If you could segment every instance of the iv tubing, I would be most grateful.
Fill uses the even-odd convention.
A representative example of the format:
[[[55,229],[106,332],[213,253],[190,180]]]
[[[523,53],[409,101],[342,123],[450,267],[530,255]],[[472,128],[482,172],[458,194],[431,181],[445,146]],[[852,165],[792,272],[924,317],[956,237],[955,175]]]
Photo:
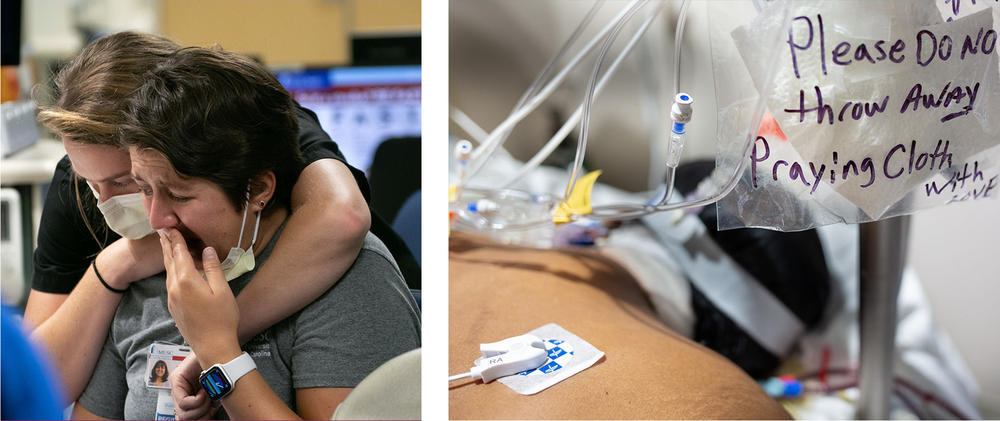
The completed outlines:
[[[774,77],[768,79],[756,101],[752,122],[746,136],[746,141],[742,149],[742,153],[738,156],[739,164],[719,193],[707,197],[668,205],[664,204],[657,206],[629,204],[618,204],[592,207],[593,213],[586,216],[593,219],[608,220],[621,220],[638,218],[656,212],[703,206],[717,202],[730,193],[737,185],[741,175],[746,168],[747,162],[746,158],[756,140],[756,134],[766,111],[766,98],[765,93],[770,92],[775,82]],[[768,63],[774,63],[777,49],[774,49],[768,58]],[[625,211],[611,214],[600,214],[605,210],[616,211],[620,210]],[[785,8],[782,21],[788,23],[788,12]]]
[[[758,95],[752,120],[752,124],[748,130],[742,152],[737,158],[739,163],[726,183],[719,192],[711,196],[667,205],[656,206],[631,204],[616,204],[592,207],[594,213],[585,216],[593,219],[610,220],[621,220],[638,218],[656,212],[666,211],[703,206],[717,202],[730,193],[738,184],[741,174],[745,171],[747,163],[745,158],[748,154],[756,139],[756,130],[760,125],[766,110],[766,97],[763,93],[770,92],[775,82],[772,76],[767,81]],[[502,224],[485,221],[491,230],[497,230],[513,228],[526,228],[538,223],[510,224]],[[604,210],[621,210],[627,212],[619,212],[612,214],[599,214]],[[777,49],[771,52],[768,62],[773,63]],[[788,12],[786,9],[781,19],[787,24],[788,18]],[[591,80],[592,84],[591,89],[596,89],[593,83],[596,79],[596,71]],[[592,91],[588,91],[588,99],[592,99]],[[569,193],[575,181],[570,183]]]
[[[558,146],[561,142],[576,126],[579,123],[584,105],[582,101],[573,114],[564,124],[556,134],[527,162],[523,165],[511,180],[505,184],[503,188],[509,188],[522,179],[545,160]],[[638,43],[640,39],[654,20],[656,15],[655,14],[646,19],[633,37],[620,53],[602,77],[595,89],[595,95],[600,92],[625,58]]]
[[[690,0],[684,0],[681,5],[677,20],[675,35],[674,66],[674,95],[681,93],[680,86],[681,50],[688,7],[690,4]],[[663,206],[667,204],[674,190],[674,182],[676,170],[676,166],[669,166],[664,180],[665,190],[663,197],[656,206]],[[668,148],[673,145],[668,145]]]
[[[660,205],[655,206],[642,204],[615,204],[592,207],[592,213],[585,216],[592,219],[605,220],[618,220],[633,219],[657,212],[703,206],[717,202],[730,193],[738,184],[741,174],[745,171],[747,163],[746,158],[756,139],[756,134],[766,111],[766,97],[764,93],[770,92],[775,82],[774,78],[770,77],[764,86],[756,101],[751,125],[748,130],[742,152],[738,157],[739,162],[735,170],[720,191],[712,196],[666,205],[665,201],[669,196],[665,195]],[[777,49],[771,52],[768,62],[774,63]],[[786,9],[781,20],[788,22],[788,13]],[[601,213],[604,211],[612,211],[607,214]],[[671,179],[674,174],[668,173]],[[571,187],[576,181],[570,183]]]
[[[615,24],[639,4],[639,0],[634,0],[619,15],[585,46],[583,50],[568,63],[542,90],[529,101],[497,126],[486,140],[473,152],[468,179],[472,178],[482,167],[488,157],[485,153],[493,142],[497,141],[504,132],[512,128],[545,100],[566,77],[572,68],[576,66],[596,45]],[[460,185],[466,184],[467,180],[459,180]]]
[[[675,95],[681,92],[680,87],[680,74],[681,52],[682,42],[686,20],[687,10],[690,4],[690,0],[684,0],[682,3],[677,20],[675,36],[674,65],[674,90],[673,94]]]
[[[640,8],[646,5],[649,1],[644,1],[643,3],[629,10],[627,15],[616,23],[615,28],[605,41],[600,52],[588,85],[588,90],[585,97],[581,129],[578,138],[578,143],[575,160],[570,175],[570,179],[565,192],[564,197],[569,198],[582,168],[583,159],[586,149],[589,132],[590,115],[599,74],[604,61],[611,46],[626,24]],[[654,16],[662,9],[663,3],[658,3],[656,8],[653,13]]]
[[[454,106],[450,106],[450,118],[457,124],[474,140],[478,143],[482,142],[488,134],[479,125],[460,109]]]
[[[535,78],[529,87],[522,95],[511,111],[512,114],[522,107],[526,102],[537,94],[540,88],[555,68],[556,65],[569,50],[571,45],[582,35],[583,31],[596,14],[604,0],[598,0],[591,8],[557,52],[547,63],[540,74]],[[495,153],[496,149],[504,144],[513,129],[513,128],[503,131],[497,140],[489,146],[481,159],[484,162]]]

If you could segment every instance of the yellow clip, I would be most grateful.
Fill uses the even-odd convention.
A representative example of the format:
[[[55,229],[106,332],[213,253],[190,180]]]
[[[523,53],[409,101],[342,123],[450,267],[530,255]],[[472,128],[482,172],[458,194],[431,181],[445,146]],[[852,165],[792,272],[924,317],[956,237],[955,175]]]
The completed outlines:
[[[449,202],[455,202],[458,198],[458,186],[456,185],[450,185],[449,188]]]
[[[595,182],[601,173],[601,169],[589,173],[577,180],[571,195],[565,202],[561,203],[554,213],[553,219],[555,223],[566,223],[571,221],[571,215],[586,215],[592,212],[591,203],[591,195]]]

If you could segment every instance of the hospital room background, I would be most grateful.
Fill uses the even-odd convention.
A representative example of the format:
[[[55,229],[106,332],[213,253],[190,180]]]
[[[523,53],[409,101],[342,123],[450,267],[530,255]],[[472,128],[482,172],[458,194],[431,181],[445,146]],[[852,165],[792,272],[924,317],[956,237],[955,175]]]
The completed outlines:
[[[1000,230],[994,220],[1000,213],[1000,201],[984,200],[973,203],[951,204],[913,214],[909,231],[907,270],[900,296],[896,358],[921,339],[953,350],[940,361],[957,361],[956,375],[975,381],[968,396],[983,418],[1000,418],[1000,335],[996,335],[1000,314],[995,303],[1000,294],[1000,265],[997,258]],[[592,9],[592,1],[556,0],[529,3],[497,0],[469,1],[453,0],[449,12],[449,131],[453,140],[483,138],[512,114],[519,100]],[[663,183],[666,136],[670,126],[675,32],[681,1],[667,3],[644,37],[594,102],[584,166],[589,170],[602,170],[598,182],[625,192],[653,191]],[[693,1],[688,12],[681,53],[680,90],[694,96],[694,116],[687,129],[683,161],[714,160],[716,152],[716,86],[720,83],[713,75],[713,51],[709,43],[709,8],[715,1]],[[514,128],[501,149],[488,164],[512,170],[534,156],[582,103],[593,71],[593,53],[545,101]],[[516,188],[561,195],[577,146],[578,125],[545,161],[558,181],[521,182]],[[607,1],[592,15],[590,24],[548,76],[552,78],[604,26],[631,3],[623,1]],[[971,13],[970,8],[997,8],[994,2],[971,3],[954,0],[920,1],[946,18],[952,13]],[[636,17],[611,50],[603,71],[638,27],[642,19]],[[902,320],[918,315],[941,336],[915,331]],[[488,177],[509,176],[511,172],[484,170],[480,183],[486,187],[499,187],[507,181],[491,183]],[[453,185],[456,175],[456,151],[451,157]],[[814,413],[810,416],[838,418],[830,413]],[[827,262],[833,272],[844,262]],[[858,7],[858,3],[840,2],[846,7]]]

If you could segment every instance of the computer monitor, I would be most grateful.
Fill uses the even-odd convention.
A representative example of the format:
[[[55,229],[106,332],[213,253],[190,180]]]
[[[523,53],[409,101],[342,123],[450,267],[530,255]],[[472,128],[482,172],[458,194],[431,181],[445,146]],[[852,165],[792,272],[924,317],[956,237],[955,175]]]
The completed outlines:
[[[276,78],[300,104],[316,113],[323,128],[337,143],[351,165],[367,172],[376,149],[380,143],[389,138],[412,136],[420,137],[421,131],[421,75],[420,66],[375,66],[371,67],[346,67],[298,70],[280,70],[275,72]]]

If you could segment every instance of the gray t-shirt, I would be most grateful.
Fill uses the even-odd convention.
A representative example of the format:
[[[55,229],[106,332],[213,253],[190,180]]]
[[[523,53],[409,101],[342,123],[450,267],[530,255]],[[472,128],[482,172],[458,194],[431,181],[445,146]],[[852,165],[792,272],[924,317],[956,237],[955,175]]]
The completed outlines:
[[[295,410],[294,389],[312,387],[351,388],[356,386],[366,375],[391,358],[420,346],[420,322],[417,307],[403,280],[399,270],[385,246],[373,234],[368,233],[358,258],[335,285],[305,308],[262,333],[242,347],[253,357],[259,371],[274,391],[291,409]],[[167,309],[165,272],[131,285],[119,305],[107,340],[90,381],[78,403],[95,415],[113,419],[154,419],[158,390],[147,388],[147,356],[153,342],[184,343]],[[230,285],[237,294],[251,279],[254,271],[233,280]],[[257,259],[257,268],[266,261],[280,233],[280,229]]]

